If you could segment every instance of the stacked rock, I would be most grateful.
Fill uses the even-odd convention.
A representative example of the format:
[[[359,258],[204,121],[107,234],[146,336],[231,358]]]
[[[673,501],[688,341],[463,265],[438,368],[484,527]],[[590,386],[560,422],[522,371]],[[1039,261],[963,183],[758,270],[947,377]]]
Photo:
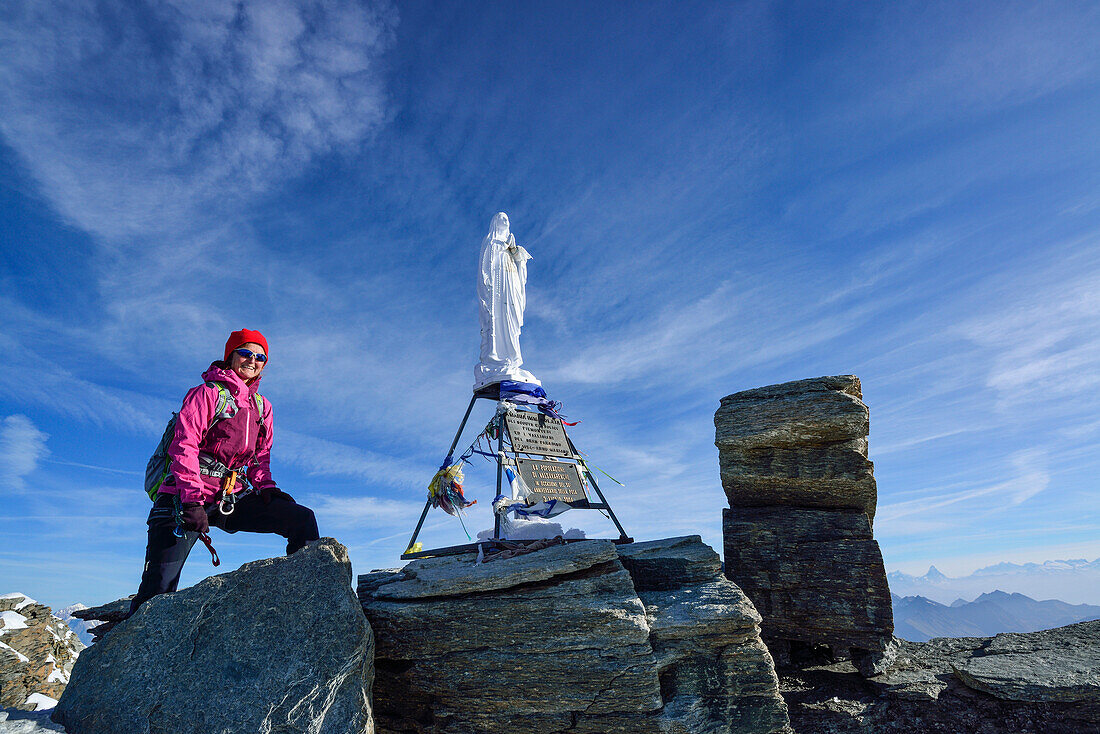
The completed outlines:
[[[867,457],[868,414],[858,377],[850,375],[801,380],[736,393],[723,398],[714,418],[722,481],[730,506],[723,514],[725,574],[745,591],[763,617],[762,630],[766,641],[780,660],[786,641],[816,643],[871,652],[884,650],[893,633],[892,607],[879,546],[871,534],[877,494],[872,464]]]
[[[743,593],[721,575],[720,558],[696,536],[615,547],[609,540],[595,540],[554,547],[504,560],[478,564],[472,555],[415,560],[400,570],[360,575],[358,595],[377,637],[374,709],[378,734],[449,732],[484,733],[514,731],[620,734],[713,734],[789,732],[786,706],[781,698],[772,661],[759,635],[759,616]]]

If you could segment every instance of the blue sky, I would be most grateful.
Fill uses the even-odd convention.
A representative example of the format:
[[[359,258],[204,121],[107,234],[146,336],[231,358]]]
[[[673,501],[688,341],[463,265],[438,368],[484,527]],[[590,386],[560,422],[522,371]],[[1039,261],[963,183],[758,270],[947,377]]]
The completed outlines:
[[[0,592],[18,589],[50,604],[103,602],[134,591],[141,571],[147,504],[139,477],[168,417],[234,328],[262,329],[272,348],[263,390],[277,410],[273,471],[284,489],[317,509],[322,531],[348,544],[357,571],[395,566],[468,398],[479,341],[474,291],[477,249],[495,211],[508,211],[518,241],[531,252],[525,364],[580,423],[570,435],[626,488],[604,487],[626,528],[638,539],[693,533],[720,547],[722,495],[711,419],[721,397],[741,389],[824,374],[859,374],[871,413],[870,451],[880,488],[876,532],[888,569],[966,573],[986,563],[1100,556],[1098,493],[1100,310],[1100,9],[1089,3],[516,3],[188,2],[7,3],[0,12]],[[281,550],[274,537],[214,534],[226,568]],[[488,527],[494,475],[486,464],[468,472],[472,529]],[[457,520],[432,513],[422,537],[429,546],[465,540]],[[598,536],[611,530],[596,513],[573,512],[561,518]],[[183,574],[188,584],[212,572],[198,551]]]

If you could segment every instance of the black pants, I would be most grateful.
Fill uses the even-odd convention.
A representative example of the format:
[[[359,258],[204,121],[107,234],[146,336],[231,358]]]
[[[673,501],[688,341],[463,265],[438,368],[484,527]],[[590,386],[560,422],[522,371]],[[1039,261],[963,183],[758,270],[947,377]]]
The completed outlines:
[[[199,536],[198,532],[186,532],[183,538],[175,537],[174,495],[158,494],[147,521],[149,527],[145,566],[138,592],[131,602],[129,617],[144,602],[155,595],[176,590],[185,561]],[[287,555],[291,554],[303,547],[306,543],[319,537],[316,520],[312,510],[295,502],[275,497],[266,505],[258,494],[250,494],[237,501],[234,512],[227,516],[219,512],[215,503],[206,507],[210,527],[218,527],[229,533],[241,531],[277,534],[287,539]]]

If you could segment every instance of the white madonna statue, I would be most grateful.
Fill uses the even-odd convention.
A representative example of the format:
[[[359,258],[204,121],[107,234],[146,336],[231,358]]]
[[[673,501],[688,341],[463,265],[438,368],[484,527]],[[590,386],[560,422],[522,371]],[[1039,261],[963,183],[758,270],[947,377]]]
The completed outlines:
[[[507,214],[500,212],[493,217],[489,231],[482,242],[480,254],[480,269],[477,287],[481,333],[480,361],[475,368],[474,390],[504,380],[541,384],[531,373],[523,369],[519,340],[526,303],[525,289],[527,277],[527,262],[531,257],[523,247],[517,245],[511,231]]]

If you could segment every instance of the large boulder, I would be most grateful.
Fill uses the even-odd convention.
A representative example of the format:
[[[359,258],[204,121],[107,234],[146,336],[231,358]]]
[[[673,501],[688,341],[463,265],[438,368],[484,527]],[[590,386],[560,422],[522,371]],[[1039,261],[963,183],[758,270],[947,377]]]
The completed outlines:
[[[869,415],[857,376],[847,375],[802,380],[739,392],[723,398],[714,418],[721,476],[730,506],[723,514],[725,574],[745,592],[761,614],[764,637],[781,658],[790,641],[853,648],[871,671],[882,662],[867,658],[882,654],[893,633],[892,605],[879,546],[871,534],[877,496],[872,464],[867,455]]]
[[[375,715],[379,732],[490,732],[511,731],[615,733],[674,732],[683,733],[786,732],[786,714],[769,654],[759,638],[758,615],[737,587],[721,576],[717,555],[694,537],[617,547],[608,541],[583,541],[479,565],[472,555],[416,560],[400,570],[360,575],[358,594],[377,636]]]
[[[370,697],[373,674],[373,634],[350,587],[351,567],[345,547],[326,537],[289,556],[256,561],[178,592],[155,597],[82,654],[53,716],[70,734],[199,733],[311,732],[329,734],[373,732]]]
[[[0,596],[0,707],[31,711],[52,706],[65,689],[72,668],[84,646],[67,624],[53,615],[49,607],[41,604],[21,593],[15,592]]]

